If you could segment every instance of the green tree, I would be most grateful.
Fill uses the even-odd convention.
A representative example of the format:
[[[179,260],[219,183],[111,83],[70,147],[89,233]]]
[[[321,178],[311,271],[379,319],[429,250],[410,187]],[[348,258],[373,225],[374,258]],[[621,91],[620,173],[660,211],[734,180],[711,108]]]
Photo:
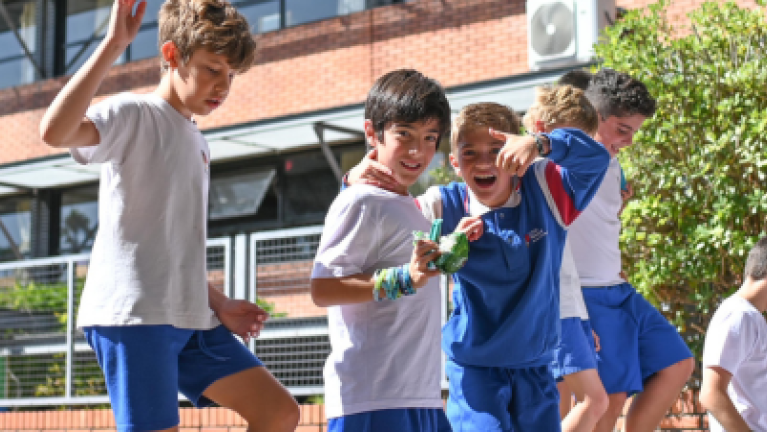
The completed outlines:
[[[623,228],[621,244],[628,273],[633,284],[662,310],[687,337],[689,345],[700,358],[704,334],[711,316],[721,300],[739,287],[747,253],[756,240],[765,234],[767,210],[767,57],[767,32],[763,0],[753,9],[742,8],[734,3],[705,3],[691,13],[689,24],[670,26],[668,18],[668,1],[663,0],[644,9],[632,11],[606,32],[606,37],[595,49],[604,66],[625,72],[643,81],[658,100],[658,112],[637,135],[633,147],[621,154],[621,161],[637,194],[622,214]]]

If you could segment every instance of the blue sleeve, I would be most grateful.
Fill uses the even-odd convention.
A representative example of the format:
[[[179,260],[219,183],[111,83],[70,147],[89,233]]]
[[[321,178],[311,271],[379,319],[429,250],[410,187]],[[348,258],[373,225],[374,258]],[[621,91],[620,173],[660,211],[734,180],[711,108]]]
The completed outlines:
[[[555,212],[559,215],[564,225],[569,225],[589,203],[601,184],[610,162],[610,155],[601,143],[597,142],[580,130],[567,128],[553,130],[548,136],[551,146],[551,152],[548,157],[549,161],[543,161],[536,163],[535,169],[538,180]]]

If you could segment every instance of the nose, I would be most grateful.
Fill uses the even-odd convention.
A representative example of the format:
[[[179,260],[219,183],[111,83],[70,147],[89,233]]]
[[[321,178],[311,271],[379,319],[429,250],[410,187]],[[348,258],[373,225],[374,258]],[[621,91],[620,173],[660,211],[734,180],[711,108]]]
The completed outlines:
[[[218,80],[215,84],[215,91],[225,97],[227,95],[232,83],[232,77],[227,74],[221,74],[224,76]]]

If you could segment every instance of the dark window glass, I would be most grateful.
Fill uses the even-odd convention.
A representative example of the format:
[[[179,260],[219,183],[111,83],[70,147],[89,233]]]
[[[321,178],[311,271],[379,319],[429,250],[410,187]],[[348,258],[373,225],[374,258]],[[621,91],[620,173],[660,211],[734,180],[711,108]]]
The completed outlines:
[[[21,44],[11,28],[4,19],[0,19],[0,88],[25,84],[35,81],[37,74],[32,62],[27,59]],[[37,48],[37,25],[38,11],[35,7],[35,2],[31,1],[2,0],[20,37],[32,54]]]
[[[285,0],[286,10],[286,25],[289,26],[301,24],[356,12],[364,10],[365,6],[365,0]]]
[[[233,174],[213,178],[211,182],[209,202],[209,220],[216,220],[243,216],[256,215],[259,220],[277,217],[276,207],[277,199],[274,187],[276,170],[272,169],[265,169],[256,171]]]
[[[31,213],[32,199],[28,197],[11,197],[0,199],[0,260],[5,261],[10,261],[29,258],[31,250]]]
[[[326,159],[320,151],[288,156],[284,160],[285,183],[284,194],[286,219],[293,220],[310,217],[322,219],[339,191],[340,186],[338,180],[330,168]]]
[[[65,73],[70,74],[76,72],[95,50],[105,35],[108,27],[112,2],[107,0],[67,0],[66,38]],[[116,63],[121,63],[125,60],[123,55]]]
[[[73,254],[91,251],[98,226],[98,185],[64,191],[62,195],[60,218],[60,237],[59,248],[61,254]]]
[[[128,49],[129,58],[126,60],[130,61],[159,56],[158,37],[158,18],[159,12],[164,0],[147,0],[147,6],[141,29]]]
[[[239,2],[234,3],[238,9],[246,18],[251,27],[251,32],[255,34],[268,32],[280,29],[281,22],[280,17],[280,0],[271,0],[273,1]]]

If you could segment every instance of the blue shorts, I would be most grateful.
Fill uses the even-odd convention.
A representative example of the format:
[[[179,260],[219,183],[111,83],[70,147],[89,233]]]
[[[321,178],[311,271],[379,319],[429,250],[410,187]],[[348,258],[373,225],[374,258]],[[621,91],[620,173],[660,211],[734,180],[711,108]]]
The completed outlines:
[[[548,365],[518,369],[465,366],[448,359],[446,363],[446,371],[449,382],[449,397],[447,403],[446,413],[454,432],[493,432],[497,431],[510,432],[556,432],[561,430],[559,408],[559,395]]]
[[[577,317],[561,319],[561,334],[560,343],[555,352],[555,358],[551,364],[551,373],[557,382],[562,381],[564,376],[590,369],[597,369],[597,355],[590,322]]]
[[[600,377],[608,394],[625,392],[630,396],[643,390],[644,384],[653,374],[692,356],[691,352],[680,335],[664,316],[628,283],[607,287],[584,287],[583,293],[592,325],[600,340],[600,351],[597,355],[597,366]]]
[[[117,428],[121,431],[145,431],[171,428],[179,424],[178,397],[179,390],[197,407],[208,406],[213,402],[203,396],[203,392],[213,383],[222,378],[263,364],[222,325],[206,331],[175,328],[169,325],[139,325],[135,326],[122,326],[88,327],[84,329],[86,339],[95,352],[98,362],[104,373]]]
[[[436,408],[403,408],[401,409],[389,409],[366,412],[330,419],[329,418],[327,432],[390,432],[394,431],[401,432],[451,432],[450,426],[445,415],[444,410]]]

